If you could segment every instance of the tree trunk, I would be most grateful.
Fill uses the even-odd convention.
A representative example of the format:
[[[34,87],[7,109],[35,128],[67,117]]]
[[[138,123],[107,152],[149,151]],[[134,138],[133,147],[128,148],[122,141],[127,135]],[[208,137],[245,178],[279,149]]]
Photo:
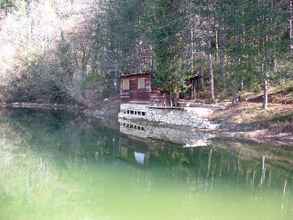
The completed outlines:
[[[214,75],[213,62],[213,58],[211,52],[209,54],[209,64],[210,80],[210,93],[212,102],[215,102],[215,98],[214,83]]]
[[[265,73],[263,84],[263,94],[264,92],[263,97],[263,108],[266,109],[268,108],[268,80],[266,75]]]
[[[192,99],[195,100],[197,99],[197,87],[198,85],[196,80],[193,80],[192,83]]]
[[[224,91],[226,86],[225,77],[225,30],[223,25],[221,24],[220,23],[219,32],[219,54],[220,70],[220,74],[223,87]]]
[[[193,75],[194,72],[194,51],[195,53],[194,48],[194,24],[192,19],[192,24],[190,25],[192,25],[190,33],[191,35],[190,34],[191,42],[191,71]]]
[[[199,84],[200,89],[202,89],[203,90],[205,86],[204,79],[204,73],[202,68],[200,65],[200,86]]]
[[[293,55],[293,0],[289,0],[289,14],[290,12],[289,17],[289,34],[290,38],[289,47],[291,55]]]
[[[208,166],[206,178],[208,178],[209,177],[211,172],[210,172],[212,161],[213,148],[211,148],[209,152]]]
[[[260,185],[263,185],[264,181],[265,183],[266,175],[266,170],[265,161],[266,157],[264,155],[262,158],[262,169],[261,176]]]
[[[170,107],[173,107],[173,95],[171,91],[170,90],[169,95]]]
[[[226,89],[225,70],[225,59],[224,48],[220,48],[220,69],[221,79],[223,83],[223,87],[224,91]]]
[[[215,38],[216,42],[216,61],[218,61],[219,55],[220,41],[219,37],[220,33],[220,32],[221,31],[216,29],[215,31],[216,37],[215,35],[216,39]]]

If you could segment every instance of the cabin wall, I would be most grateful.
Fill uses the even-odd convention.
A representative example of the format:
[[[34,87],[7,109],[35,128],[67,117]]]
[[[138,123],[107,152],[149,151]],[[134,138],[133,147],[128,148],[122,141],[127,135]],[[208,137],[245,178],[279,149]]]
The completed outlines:
[[[143,74],[145,75],[141,75],[125,76],[121,77],[121,84],[120,95],[122,100],[127,101],[133,101],[131,100],[140,101],[149,101],[150,99],[150,93],[152,92],[151,83],[151,75],[147,74]],[[124,83],[124,81],[128,81],[129,82],[129,88],[123,88],[123,84],[128,84],[128,83]],[[141,88],[139,88],[139,80],[143,80],[144,83],[140,82],[140,86],[144,86]]]

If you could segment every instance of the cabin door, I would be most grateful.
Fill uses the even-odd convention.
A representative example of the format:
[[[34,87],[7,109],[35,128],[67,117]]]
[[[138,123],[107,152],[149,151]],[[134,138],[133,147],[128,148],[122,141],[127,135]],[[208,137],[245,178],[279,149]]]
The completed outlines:
[[[138,86],[137,79],[131,79],[130,82],[130,90],[132,91],[136,91]]]

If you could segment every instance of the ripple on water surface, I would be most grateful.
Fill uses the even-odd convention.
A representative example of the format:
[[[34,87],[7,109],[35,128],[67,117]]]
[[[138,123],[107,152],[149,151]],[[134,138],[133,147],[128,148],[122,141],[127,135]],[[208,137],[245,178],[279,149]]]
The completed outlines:
[[[147,219],[160,220],[164,219],[173,220],[233,220],[237,219],[254,220],[293,220],[292,174],[293,166],[293,152],[290,148],[278,149],[268,146],[257,146],[245,143],[216,141],[208,146],[187,149],[177,144],[136,138],[120,133],[118,129],[106,127],[102,122],[90,123],[83,118],[72,116],[64,112],[42,112],[18,110],[0,115],[0,220],[41,220],[45,219],[62,220],[134,220]]]

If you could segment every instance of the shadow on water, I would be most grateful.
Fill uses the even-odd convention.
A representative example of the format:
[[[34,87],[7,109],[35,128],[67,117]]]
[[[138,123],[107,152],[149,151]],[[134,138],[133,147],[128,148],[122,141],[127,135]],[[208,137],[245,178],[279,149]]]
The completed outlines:
[[[183,130],[179,131],[174,128],[166,128],[147,124],[120,122],[120,128],[109,126],[108,122],[97,121],[63,112],[18,110],[1,113],[0,120],[0,167],[3,171],[0,175],[0,219],[68,219],[68,211],[75,208],[70,215],[72,219],[161,219],[165,218],[178,219],[183,215],[192,220],[195,214],[199,219],[215,219],[215,215],[220,215],[216,219],[244,219],[245,214],[250,211],[256,211],[255,215],[249,219],[286,219],[292,219],[293,151],[289,148],[276,148],[272,146],[243,143],[233,140],[211,139],[207,135]],[[140,210],[146,218],[137,216],[132,208]],[[228,213],[228,207],[220,204],[234,205],[235,210]],[[169,209],[177,209],[177,215],[167,215]],[[155,204],[161,203],[161,209],[159,214]],[[122,208],[125,212],[123,216],[117,212]],[[157,210],[157,214],[147,214],[151,210]],[[259,205],[258,212],[252,207]],[[16,214],[12,215],[10,210],[15,210]],[[196,144],[197,147],[185,148]],[[182,205],[179,209],[178,200]],[[238,200],[238,205],[233,202]]]
[[[253,143],[245,142],[239,142],[236,140],[214,138],[214,136],[203,132],[199,132],[195,133],[191,130],[179,130],[175,128],[162,127],[148,124],[120,122],[120,127],[112,128],[107,126],[105,122],[93,120],[80,116],[61,111],[39,111],[18,109],[13,111],[6,112],[4,117],[2,113],[1,124],[7,124],[3,127],[2,135],[7,131],[13,130],[14,139],[20,138],[33,152],[46,155],[51,152],[55,156],[61,155],[64,156],[88,159],[94,159],[97,157],[114,158],[135,162],[142,164],[141,158],[144,157],[144,161],[149,165],[160,162],[163,165],[179,164],[189,167],[204,168],[203,173],[213,173],[222,176],[224,172],[231,173],[230,168],[244,172],[239,166],[239,162],[250,164],[251,168],[263,166],[263,163],[267,163],[267,166],[281,169],[290,179],[293,168],[293,151],[290,147],[277,148],[273,146],[265,145],[257,145]],[[196,143],[196,148],[183,148],[191,145],[191,142]],[[211,167],[205,165],[212,161]],[[206,168],[216,169],[210,172]],[[9,126],[10,130],[4,130]]]

